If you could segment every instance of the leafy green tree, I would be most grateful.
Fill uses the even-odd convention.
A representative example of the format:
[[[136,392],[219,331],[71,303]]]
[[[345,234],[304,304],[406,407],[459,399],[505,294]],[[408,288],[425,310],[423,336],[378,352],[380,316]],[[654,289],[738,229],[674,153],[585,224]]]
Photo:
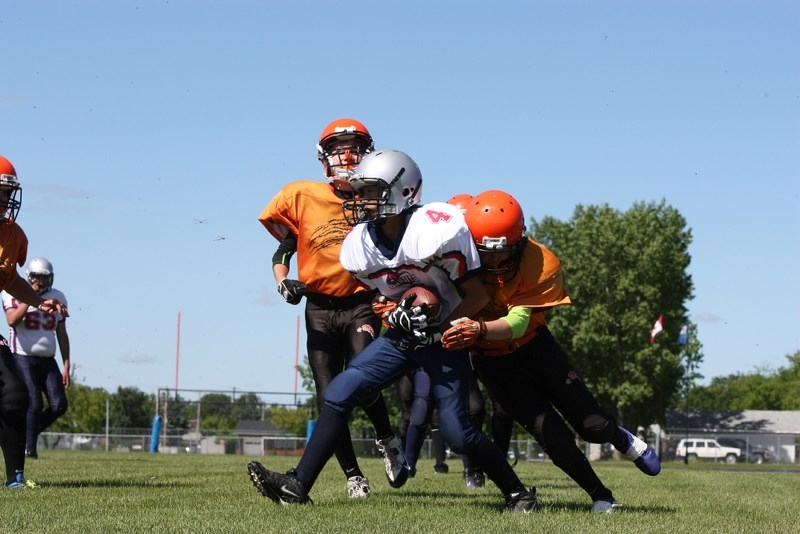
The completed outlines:
[[[790,363],[789,367],[782,367],[775,371],[765,369],[751,373],[739,373],[721,377],[715,377],[708,386],[694,387],[690,394],[690,408],[698,410],[800,410],[800,351],[796,353],[787,357]]]
[[[52,426],[47,429],[51,432],[90,433],[101,433],[105,431],[106,409],[106,401],[110,395],[103,388],[93,388],[80,384],[74,384],[67,390],[68,408],[67,412],[54,422]]]
[[[781,395],[781,410],[800,410],[800,350],[787,357],[790,364],[788,367],[779,369],[776,378]]]
[[[189,429],[189,420],[193,417],[194,409],[194,404],[189,402],[174,391],[164,390],[161,394],[159,401],[159,413],[166,421],[168,428],[164,429],[165,433],[173,434],[176,433],[180,434]]]
[[[234,418],[237,420],[260,420],[264,411],[265,404],[255,393],[245,393],[237,397],[234,402],[233,411]]]
[[[574,305],[557,307],[551,314],[550,327],[602,405],[607,409],[615,412],[621,423],[631,427],[657,422],[664,424],[667,406],[677,397],[684,374],[676,335],[687,319],[686,302],[692,298],[692,280],[687,272],[691,234],[682,215],[663,201],[659,203],[637,203],[624,213],[607,206],[577,206],[570,220],[564,223],[548,216],[539,221],[532,220],[531,235],[559,257],[565,274],[565,285]],[[650,331],[655,319],[663,314],[665,331],[650,345]]]
[[[201,428],[221,430],[229,430],[235,427],[236,419],[234,412],[234,405],[231,397],[225,394],[217,393],[210,393],[203,395],[200,400]]]
[[[118,387],[117,392],[111,395],[110,400],[110,426],[116,429],[127,428],[150,428],[154,412],[154,400],[152,396],[145,393],[134,387]]]
[[[280,431],[296,436],[306,436],[307,424],[309,418],[309,414],[308,410],[302,407],[293,407],[274,405],[268,409],[269,419]]]

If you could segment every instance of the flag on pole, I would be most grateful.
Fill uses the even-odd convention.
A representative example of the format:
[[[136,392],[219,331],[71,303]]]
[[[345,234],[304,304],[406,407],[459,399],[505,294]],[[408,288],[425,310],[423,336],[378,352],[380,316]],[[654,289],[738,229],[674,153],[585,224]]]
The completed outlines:
[[[663,330],[663,315],[660,315],[654,325],[651,332],[651,339],[650,343],[653,344],[655,339],[655,336]]]
[[[688,323],[684,323],[682,326],[677,339],[677,343],[680,345],[684,345],[688,344]]]

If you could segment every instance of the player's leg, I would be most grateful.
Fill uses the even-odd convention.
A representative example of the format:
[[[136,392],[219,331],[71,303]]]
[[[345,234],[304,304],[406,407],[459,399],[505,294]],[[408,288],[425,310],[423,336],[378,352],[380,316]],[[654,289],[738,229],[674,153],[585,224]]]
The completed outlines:
[[[343,341],[346,352],[346,366],[356,357],[380,334],[381,320],[372,310],[371,299],[339,313],[338,319],[345,333]],[[384,441],[394,436],[389,417],[384,397],[379,390],[374,398],[366,400],[362,407],[375,429],[376,437],[379,441]]]
[[[298,477],[306,488],[310,488],[332,452],[331,441],[336,440],[347,425],[347,421],[355,406],[361,405],[364,398],[371,398],[375,391],[381,390],[407,372],[409,363],[404,354],[385,338],[378,338],[363,351],[344,372],[340,373],[329,385],[325,392],[325,401],[311,438],[297,467]]]
[[[42,413],[36,432],[37,438],[40,433],[46,429],[68,410],[68,400],[64,386],[61,372],[54,358],[41,358],[40,366],[44,377],[44,393],[49,405]]]
[[[411,472],[409,476],[414,476],[416,469],[416,465],[430,420],[432,408],[430,378],[422,368],[417,368],[412,376],[413,400],[411,405],[405,452],[405,456]]]
[[[5,345],[5,341],[0,335],[0,381],[0,446],[2,450],[6,469],[5,484],[9,487],[15,487],[24,477],[26,426],[26,415],[28,404],[28,391],[23,382],[19,380],[15,373],[15,366],[9,348]]]
[[[529,344],[535,352],[539,378],[547,389],[547,393],[554,405],[575,430],[585,440],[592,443],[604,443],[609,442],[629,459],[633,461],[641,471],[651,476],[657,475],[660,471],[660,461],[655,451],[644,442],[616,423],[613,416],[602,409],[555,339],[546,327],[541,327],[537,335]]]
[[[43,388],[46,378],[42,365],[41,358],[26,355],[14,354],[13,358],[15,373],[25,386],[28,396],[28,407],[26,415],[25,455],[35,459],[38,455],[37,448],[38,431],[44,407],[42,396]]]
[[[409,373],[402,376],[395,382],[396,392],[400,404],[401,412],[401,419],[397,434],[403,444],[405,450],[407,440],[406,437],[410,422],[411,414],[411,409],[414,399],[413,378],[413,373]]]
[[[416,351],[414,358],[421,363],[430,376],[435,400],[439,408],[439,416],[441,428],[444,438],[454,452],[461,454],[470,454],[479,464],[487,475],[505,495],[510,507],[520,509],[517,505],[520,499],[529,507],[527,512],[537,507],[535,496],[535,487],[528,491],[505,459],[505,455],[485,436],[470,424],[468,412],[468,383],[471,371],[467,351],[450,352],[443,349],[438,344],[428,349]]]
[[[496,399],[495,396],[490,394],[492,405],[491,427],[492,435],[492,439],[501,451],[509,451],[513,431],[514,421],[510,414],[507,413]],[[514,452],[515,457],[519,455],[515,444]]]
[[[475,359],[475,365],[481,379],[497,401],[509,415],[531,433],[556,465],[578,484],[589,495],[593,502],[603,499],[613,499],[611,493],[599,479],[585,456],[576,444],[572,433],[544,395],[536,379],[538,374],[535,356],[523,347],[513,354],[499,357],[479,357]]]
[[[482,431],[486,412],[485,407],[484,399],[479,387],[475,373],[471,373],[469,384],[469,395],[468,400],[469,418],[472,425],[477,429]],[[471,459],[469,455],[461,455],[463,467],[463,475],[467,487],[471,489],[480,488],[484,487],[484,475],[479,465]]]
[[[338,310],[320,306],[313,299],[307,302],[305,315],[307,334],[307,345],[309,364],[314,380],[317,397],[317,409],[322,413],[324,401],[324,394],[334,377],[344,370],[346,362],[345,341],[337,328],[336,318]],[[335,451],[336,458],[346,478],[358,477],[363,478],[352,443],[349,428],[346,424],[339,437]],[[317,429],[315,424],[315,434]]]
[[[384,397],[380,390],[376,390],[370,397],[363,399],[360,405],[365,412],[375,430],[376,438],[375,443],[384,460],[384,465],[387,478],[393,487],[398,487],[404,483],[410,470],[404,454],[402,442],[394,433],[392,429]],[[357,295],[359,303],[341,311],[337,316],[340,327],[345,333],[344,344],[346,348],[347,366],[353,362],[376,337],[380,333],[381,323],[380,317],[373,312],[371,305],[371,298],[362,302],[362,295]]]
[[[321,471],[334,452],[342,434],[346,430],[349,417],[355,407],[361,404],[364,398],[369,398],[408,371],[408,362],[404,355],[386,339],[380,338],[367,347],[360,357],[355,360],[352,365],[333,379],[325,390],[325,401],[320,412],[314,431],[296,468],[283,475],[267,469],[258,462],[253,461],[248,464],[248,471],[254,484],[264,496],[281,503],[303,503],[310,502],[308,495]]]

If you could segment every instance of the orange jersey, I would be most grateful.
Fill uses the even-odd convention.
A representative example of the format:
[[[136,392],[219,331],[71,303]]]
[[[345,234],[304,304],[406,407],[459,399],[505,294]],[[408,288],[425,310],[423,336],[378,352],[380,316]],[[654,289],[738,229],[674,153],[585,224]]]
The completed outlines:
[[[8,223],[0,223],[0,291],[4,288],[18,276],[17,265],[21,266],[25,264],[27,253],[28,240],[23,230],[14,222]]]
[[[350,228],[343,216],[341,198],[337,197],[329,183],[313,181],[301,181],[288,184],[272,199],[259,216],[259,220],[277,240],[282,241],[289,232],[297,236],[297,257],[298,279],[307,285],[308,291],[335,297],[345,297],[367,289],[353,278],[340,264],[339,257],[342,243]]]
[[[486,320],[494,320],[506,316],[510,308],[518,306],[529,307],[533,309],[527,329],[521,337],[511,340],[481,340],[477,345],[478,350],[487,355],[499,355],[511,353],[534,337],[536,329],[546,324],[545,312],[553,306],[571,304],[571,301],[564,288],[560,261],[555,255],[542,245],[529,238],[524,251],[518,270],[507,279],[502,275],[487,273],[480,275],[491,299],[485,308],[479,312],[477,317]]]

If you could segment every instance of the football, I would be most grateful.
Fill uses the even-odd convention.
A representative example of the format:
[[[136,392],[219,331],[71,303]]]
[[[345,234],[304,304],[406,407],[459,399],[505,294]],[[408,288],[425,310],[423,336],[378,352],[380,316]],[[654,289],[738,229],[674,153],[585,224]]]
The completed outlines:
[[[441,298],[432,290],[423,286],[413,286],[405,291],[402,296],[401,301],[413,294],[416,295],[414,299],[411,303],[412,306],[420,306],[423,304],[427,304],[427,314],[429,324],[436,324],[442,309]]]

